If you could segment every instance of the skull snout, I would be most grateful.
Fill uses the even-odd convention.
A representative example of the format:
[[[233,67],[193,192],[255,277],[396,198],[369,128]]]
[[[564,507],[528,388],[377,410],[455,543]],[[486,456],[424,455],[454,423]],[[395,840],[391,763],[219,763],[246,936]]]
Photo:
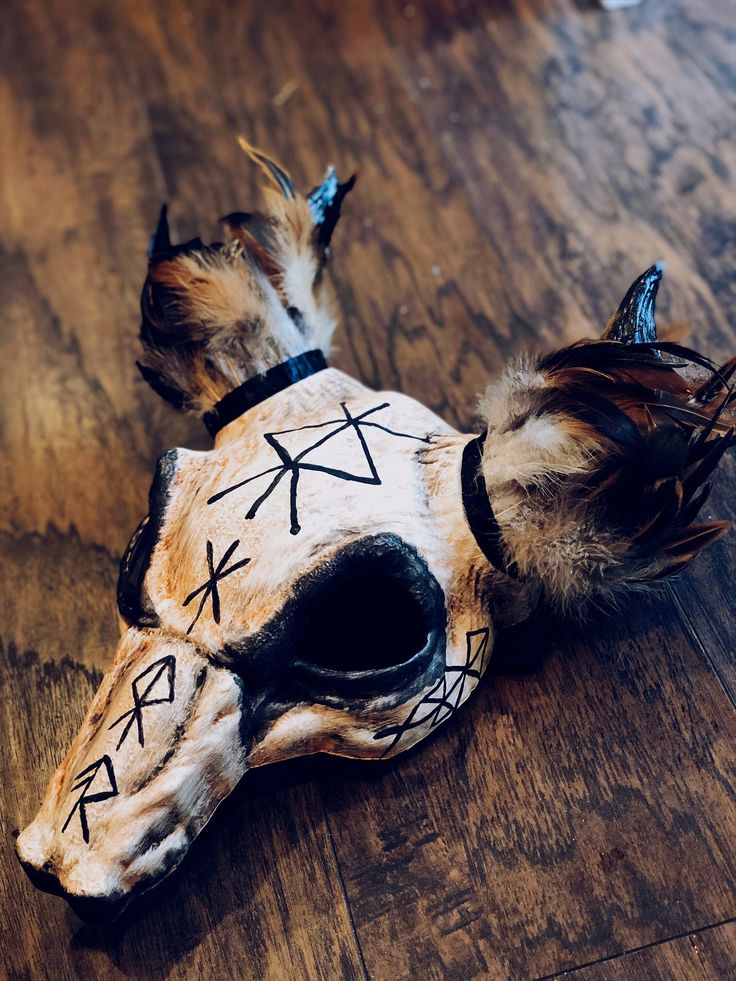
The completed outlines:
[[[118,890],[111,892],[109,886],[111,877],[109,870],[105,871],[101,868],[92,869],[89,864],[83,869],[77,865],[66,869],[61,855],[54,859],[52,849],[44,845],[45,829],[42,823],[35,821],[19,836],[16,846],[16,852],[22,867],[34,886],[42,891],[65,898],[80,918],[89,921],[111,921],[119,915],[131,897]],[[105,882],[102,890],[96,893],[89,887],[89,881]],[[83,878],[86,884],[80,885]]]
[[[150,631],[129,630],[70,751],[53,778],[37,817],[18,837],[17,854],[27,874],[40,889],[64,896],[84,918],[114,918],[132,896],[149,888],[178,865],[193,840],[222,800],[229,794],[247,768],[241,728],[243,713],[242,681],[226,668],[215,666],[191,643]]]
[[[66,899],[81,919],[107,921],[117,918],[132,898],[158,882],[178,865],[205,819],[196,827],[191,814],[184,817],[178,805],[162,798],[158,807],[147,812],[138,810],[127,819],[121,815],[108,822],[108,837],[95,843],[90,840],[83,851],[73,840],[66,848],[61,847],[53,826],[42,813],[18,838],[16,850],[23,869],[37,888]],[[90,803],[86,819],[93,824],[97,817]],[[220,801],[212,799],[208,818]],[[105,800],[92,802],[103,807]]]

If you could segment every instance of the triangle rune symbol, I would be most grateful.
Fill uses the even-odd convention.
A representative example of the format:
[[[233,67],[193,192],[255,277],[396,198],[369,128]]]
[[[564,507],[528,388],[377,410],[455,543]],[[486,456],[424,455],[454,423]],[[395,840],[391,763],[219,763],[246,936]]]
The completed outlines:
[[[263,437],[279,459],[279,463],[232,485],[210,497],[206,503],[211,506],[227,495],[252,482],[267,475],[271,478],[266,488],[253,502],[245,515],[246,519],[253,519],[262,505],[271,495],[285,477],[289,475],[290,493],[290,531],[293,536],[301,531],[298,510],[298,487],[302,473],[318,473],[336,479],[370,485],[381,485],[381,480],[365,434],[374,431],[379,431],[394,437],[430,443],[429,435],[419,436],[394,430],[370,418],[388,408],[390,403],[383,403],[353,416],[345,403],[340,405],[343,414],[341,418],[281,431],[265,433]],[[339,456],[333,465],[315,463],[310,455],[343,434],[349,434],[355,438],[366,465],[366,471],[359,473],[341,468]],[[280,437],[309,430],[317,431],[315,440],[297,453],[291,454]]]
[[[84,842],[89,844],[89,830],[86,813],[87,805],[103,801],[119,795],[112,762],[109,756],[105,755],[91,764],[74,778],[74,784],[71,789],[72,793],[81,789],[81,794],[74,804],[61,830],[62,835],[65,832],[75,812],[79,813],[80,823]],[[107,789],[99,789],[93,794],[88,793],[94,783],[100,788],[106,778]],[[97,781],[98,774],[104,766],[104,777]]]
[[[167,655],[151,664],[132,680],[133,706],[110,725],[109,730],[114,728],[127,719],[115,750],[120,749],[134,723],[136,724],[139,744],[142,748],[145,744],[143,721],[143,709],[155,705],[173,702],[176,665],[175,656]]]

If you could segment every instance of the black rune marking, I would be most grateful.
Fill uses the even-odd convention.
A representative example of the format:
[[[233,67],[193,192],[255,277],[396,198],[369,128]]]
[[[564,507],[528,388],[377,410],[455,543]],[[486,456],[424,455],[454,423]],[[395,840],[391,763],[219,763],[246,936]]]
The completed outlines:
[[[132,683],[133,707],[118,718],[107,729],[112,729],[127,719],[119,739],[116,750],[123,744],[134,722],[136,722],[139,746],[144,747],[143,709],[155,705],[174,702],[174,694],[176,662],[174,655],[168,655],[150,664],[147,668],[134,678]],[[148,682],[141,692],[141,687],[144,682]]]
[[[60,832],[65,832],[75,812],[78,810],[84,843],[89,843],[89,829],[86,814],[86,805],[103,801],[118,796],[118,791],[113,766],[109,756],[105,755],[93,763],[75,777],[71,793],[81,789],[81,794],[72,808]],[[88,794],[89,789],[96,779],[99,771],[104,764],[108,785],[107,789]]]
[[[341,403],[343,418],[272,433],[265,433],[264,438],[278,456],[281,463],[243,480],[210,497],[206,503],[214,504],[228,494],[266,475],[273,475],[268,487],[252,504],[246,515],[247,520],[254,518],[260,507],[270,496],[285,476],[290,473],[290,534],[297,535],[301,529],[298,518],[298,486],[300,474],[304,471],[326,474],[342,480],[380,486],[381,482],[363,431],[372,427],[395,437],[417,440],[424,443],[430,443],[429,436],[418,436],[393,430],[373,421],[365,421],[368,417],[389,407],[389,403],[384,403],[367,410],[356,416],[352,416],[346,403]],[[311,453],[329,441],[346,432],[353,433],[357,439],[368,467],[368,474],[352,473],[339,468],[310,463],[307,458]],[[278,437],[311,429],[330,429],[314,442],[294,456],[280,443]]]
[[[232,542],[215,568],[212,543],[208,540],[206,544],[209,579],[187,596],[182,605],[186,607],[200,592],[202,596],[197,613],[186,634],[189,634],[198,620],[204,608],[207,598],[211,597],[213,617],[216,624],[220,624],[220,602],[218,588],[218,582],[247,565],[251,561],[250,557],[243,559],[226,569],[225,567],[228,561],[240,544],[239,539]]]
[[[387,727],[374,734],[374,739],[393,737],[392,741],[382,755],[383,758],[393,749],[406,732],[429,724],[430,730],[443,722],[462,704],[465,692],[466,681],[470,679],[479,680],[484,670],[489,638],[489,627],[466,632],[466,644],[465,663],[460,666],[447,666],[445,672],[438,682],[417,704],[403,723]]]

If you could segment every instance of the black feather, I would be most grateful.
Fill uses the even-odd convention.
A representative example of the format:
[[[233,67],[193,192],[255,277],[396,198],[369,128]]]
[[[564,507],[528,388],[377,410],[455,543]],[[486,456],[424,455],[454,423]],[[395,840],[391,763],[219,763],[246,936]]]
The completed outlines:
[[[141,375],[153,390],[157,394],[172,405],[176,410],[185,410],[188,406],[187,396],[177,387],[165,380],[163,376],[159,373],[137,361],[136,365]]]

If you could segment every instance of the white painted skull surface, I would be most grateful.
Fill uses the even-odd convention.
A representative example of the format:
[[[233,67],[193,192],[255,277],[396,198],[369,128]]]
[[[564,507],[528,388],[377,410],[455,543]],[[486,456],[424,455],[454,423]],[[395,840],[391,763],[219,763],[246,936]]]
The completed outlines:
[[[57,775],[42,813],[20,842],[26,861],[51,854],[75,855],[62,885],[72,895],[100,894],[114,899],[158,877],[181,857],[189,842],[248,767],[315,751],[370,758],[384,758],[412,746],[452,713],[472,692],[489,661],[493,629],[488,592],[495,574],[476,542],[464,516],[460,480],[462,452],[466,441],[420,404],[397,393],[374,393],[335,369],[325,369],[268,398],[220,431],[211,452],[173,451],[160,458],[149,515],[124,558],[120,587],[120,609],[129,624],[114,664],[92,706],[80,740]]]
[[[374,392],[326,364],[316,346],[326,347],[332,328],[322,271],[345,186],[331,172],[307,199],[297,196],[283,170],[248,148],[275,183],[265,214],[229,215],[231,244],[170,246],[164,218],[155,238],[143,299],[144,377],[178,407],[203,410],[216,445],[208,452],[173,450],[160,457],[147,514],[122,560],[118,600],[125,627],[118,651],[71,750],[52,780],[40,812],[18,840],[19,858],[38,885],[65,894],[84,915],[108,915],[177,866],[195,836],[248,768],[315,751],[375,760],[400,753],[428,735],[469,697],[489,664],[495,632],[528,614],[542,590],[562,606],[673,571],[724,530],[724,523],[690,526],[702,460],[726,447],[730,437],[707,423],[723,400],[721,379],[708,374],[697,386],[654,349],[653,302],[661,272],[656,267],[637,280],[603,339],[513,367],[486,401],[488,437],[459,435],[428,409],[403,394]],[[654,375],[670,413],[678,400],[698,403],[701,449],[679,456],[676,473],[642,472],[639,457],[628,464],[634,434],[651,457],[661,428],[650,404],[651,427],[630,408],[631,392],[612,367],[620,363],[643,391]],[[621,487],[644,496],[652,485],[658,497],[619,516]],[[675,511],[662,487],[678,481]],[[689,417],[682,438],[691,441],[697,424]],[[596,394],[584,388],[594,370]],[[661,524],[652,538],[652,514]]]

